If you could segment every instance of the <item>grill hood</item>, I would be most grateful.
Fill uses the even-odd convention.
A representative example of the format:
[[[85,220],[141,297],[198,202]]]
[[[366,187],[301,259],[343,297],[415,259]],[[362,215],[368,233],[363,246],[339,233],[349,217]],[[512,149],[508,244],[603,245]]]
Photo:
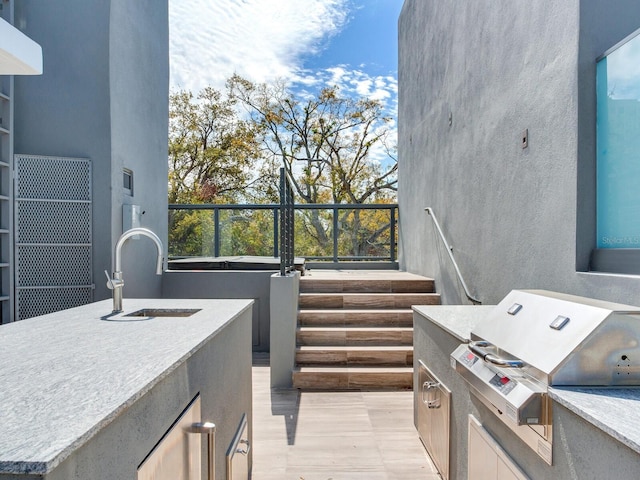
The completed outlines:
[[[490,343],[482,348],[489,353],[504,358],[524,361],[523,372],[548,385],[589,385],[594,386],[617,385],[640,385],[640,307],[619,304],[542,290],[512,290],[471,332],[471,340]]]

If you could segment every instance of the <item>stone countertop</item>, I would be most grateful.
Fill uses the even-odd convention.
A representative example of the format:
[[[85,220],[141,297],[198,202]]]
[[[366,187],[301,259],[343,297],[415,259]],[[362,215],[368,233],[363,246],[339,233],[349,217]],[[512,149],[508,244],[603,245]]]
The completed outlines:
[[[253,300],[132,299],[124,298],[125,314],[111,315],[112,301],[107,300],[47,315],[0,326],[0,473],[23,473],[42,474],[50,471],[195,353],[225,326],[251,307]],[[143,308],[191,308],[202,310],[189,317],[125,317],[126,314]]]
[[[555,401],[636,452],[640,454],[640,387],[553,387],[549,389],[549,397]]]
[[[427,306],[413,306],[414,311],[440,327],[464,343],[468,343],[470,339],[470,333],[480,320],[482,320],[495,306],[473,305],[431,305]]]
[[[548,390],[550,398],[638,453],[640,453],[640,398],[640,387],[553,387]],[[468,342],[470,338],[470,333],[478,322],[491,310],[494,306],[413,306],[414,311],[451,334],[463,342]]]

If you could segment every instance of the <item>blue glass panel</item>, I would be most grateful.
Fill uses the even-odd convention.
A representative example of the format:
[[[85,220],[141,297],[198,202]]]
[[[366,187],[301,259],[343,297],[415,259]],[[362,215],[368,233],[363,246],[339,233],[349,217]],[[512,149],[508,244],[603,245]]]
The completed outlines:
[[[598,62],[597,67],[597,248],[640,248],[640,37],[637,36],[618,48]]]

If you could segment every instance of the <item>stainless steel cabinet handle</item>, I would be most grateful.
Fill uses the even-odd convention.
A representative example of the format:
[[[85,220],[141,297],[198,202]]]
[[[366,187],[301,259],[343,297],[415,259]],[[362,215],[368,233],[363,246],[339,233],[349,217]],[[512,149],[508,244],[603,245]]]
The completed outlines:
[[[211,422],[199,422],[191,425],[188,429],[188,433],[206,434],[208,439],[208,476],[209,480],[215,480],[215,439],[216,425]]]
[[[524,368],[524,362],[517,360],[511,360],[503,358],[483,350],[483,347],[487,347],[491,345],[485,341],[473,341],[468,344],[470,350],[487,362],[501,367],[510,368]]]
[[[241,444],[247,445],[246,451],[240,448],[237,449],[236,452],[244,455],[248,455],[251,450],[251,446],[249,440],[247,439],[242,439],[238,442]]]
[[[440,384],[439,382],[427,381],[423,383],[422,390],[422,397],[423,403],[427,404],[427,408],[440,408],[440,389],[439,391]]]

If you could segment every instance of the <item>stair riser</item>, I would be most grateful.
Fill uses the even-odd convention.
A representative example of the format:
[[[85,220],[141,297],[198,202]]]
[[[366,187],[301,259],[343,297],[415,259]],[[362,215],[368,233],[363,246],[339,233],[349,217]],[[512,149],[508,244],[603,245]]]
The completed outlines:
[[[333,326],[340,327],[375,326],[396,327],[413,327],[413,315],[411,309],[401,313],[388,312],[384,311],[378,312],[352,312],[340,310],[329,310],[314,312],[301,310],[298,315],[298,324],[301,326],[308,326],[329,327]]]
[[[322,351],[300,351],[296,352],[296,365],[301,366],[368,366],[372,367],[389,366],[413,366],[413,351],[367,351],[363,352],[357,351],[338,351],[324,350]]]
[[[319,372],[308,373],[298,372],[293,372],[293,384],[294,388],[307,389],[330,390],[343,390],[354,389],[377,390],[393,389],[396,390],[411,390],[413,387],[413,375],[410,373],[369,373],[347,372],[331,373]]]
[[[293,372],[294,388],[324,390],[411,390],[413,382],[413,313],[411,307],[415,305],[434,305],[440,303],[440,297],[436,292],[433,280],[406,274],[399,276],[353,272],[336,277],[319,274],[314,278],[313,273],[301,278],[299,303],[296,362],[300,370]]]
[[[322,280],[304,279],[300,283],[300,291],[303,293],[416,293],[420,292],[425,293],[431,293],[435,292],[433,280],[402,280],[398,281],[388,280]]]
[[[322,331],[311,331],[297,332],[297,345],[320,346],[324,345],[331,346],[366,346],[375,345],[392,346],[396,345],[409,346],[413,345],[413,331],[399,331],[395,332],[381,331],[361,332],[363,331],[351,331],[347,329],[343,330],[326,332]]]
[[[339,294],[324,294],[320,295],[312,294],[302,294],[299,298],[299,308],[304,309],[309,308],[320,309],[324,308],[329,309],[381,309],[388,308],[392,309],[405,308],[411,308],[412,305],[428,305],[439,304],[440,300],[438,294],[414,294],[392,295],[358,294],[343,295]]]

